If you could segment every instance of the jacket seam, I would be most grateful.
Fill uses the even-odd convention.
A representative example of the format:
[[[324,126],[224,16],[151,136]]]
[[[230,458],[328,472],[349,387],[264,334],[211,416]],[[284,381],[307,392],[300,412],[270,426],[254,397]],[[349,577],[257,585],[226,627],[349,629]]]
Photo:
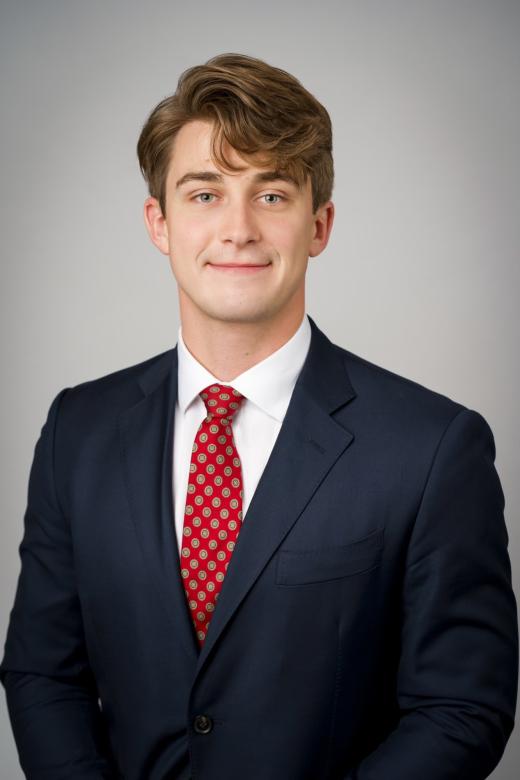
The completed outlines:
[[[70,388],[66,387],[61,390],[58,394],[55,400],[56,405],[54,415],[54,419],[51,434],[51,452],[52,486],[53,496],[56,506],[60,513],[65,519],[66,515],[59,497],[56,482],[56,435],[58,419],[58,416],[64,396]]]
[[[433,454],[432,458],[425,480],[418,506],[414,519],[412,531],[414,529],[421,511],[424,501],[425,494],[430,481],[431,476],[438,457],[439,452],[449,430],[457,419],[463,414],[471,411],[466,406],[457,412],[450,420],[440,437]]]

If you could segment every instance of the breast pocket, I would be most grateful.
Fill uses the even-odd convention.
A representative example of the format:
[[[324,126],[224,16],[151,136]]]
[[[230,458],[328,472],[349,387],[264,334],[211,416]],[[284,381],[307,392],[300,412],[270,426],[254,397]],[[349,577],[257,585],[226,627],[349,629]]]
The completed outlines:
[[[276,577],[276,584],[282,586],[290,586],[332,580],[361,574],[378,566],[382,560],[384,535],[384,528],[380,528],[363,537],[352,541],[345,545],[304,550],[281,549],[279,553]]]

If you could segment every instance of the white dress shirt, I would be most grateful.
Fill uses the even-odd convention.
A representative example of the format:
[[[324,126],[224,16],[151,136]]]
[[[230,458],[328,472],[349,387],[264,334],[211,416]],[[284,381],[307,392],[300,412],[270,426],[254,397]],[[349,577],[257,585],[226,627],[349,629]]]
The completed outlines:
[[[205,404],[198,394],[210,384],[229,384],[245,397],[233,418],[232,428],[235,445],[242,464],[243,522],[246,521],[246,512],[276,440],[289,404],[296,381],[306,358],[311,338],[311,328],[307,314],[293,336],[279,349],[229,382],[223,382],[211,374],[188,350],[183,340],[181,325],[178,331],[178,392],[176,406],[173,451],[173,488],[176,536],[180,554],[182,545],[184,514],[193,442],[199,426],[207,414]]]

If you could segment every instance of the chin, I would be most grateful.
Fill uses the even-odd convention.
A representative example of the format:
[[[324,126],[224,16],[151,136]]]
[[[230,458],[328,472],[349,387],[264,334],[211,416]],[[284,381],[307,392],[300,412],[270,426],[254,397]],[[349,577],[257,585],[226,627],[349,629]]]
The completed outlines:
[[[229,307],[216,311],[208,311],[207,315],[212,318],[222,322],[235,323],[255,323],[260,322],[269,317],[268,312],[264,309],[257,307],[246,308],[242,307]]]

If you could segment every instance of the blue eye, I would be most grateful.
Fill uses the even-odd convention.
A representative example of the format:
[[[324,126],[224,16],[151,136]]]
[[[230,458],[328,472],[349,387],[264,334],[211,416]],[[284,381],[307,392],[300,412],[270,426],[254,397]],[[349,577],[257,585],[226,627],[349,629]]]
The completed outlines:
[[[213,193],[205,192],[201,192],[194,196],[194,200],[198,200],[198,202],[203,203],[209,204],[216,197]],[[266,201],[268,205],[275,205],[281,201],[285,200],[284,196],[274,193],[266,193],[260,197],[271,200]]]

